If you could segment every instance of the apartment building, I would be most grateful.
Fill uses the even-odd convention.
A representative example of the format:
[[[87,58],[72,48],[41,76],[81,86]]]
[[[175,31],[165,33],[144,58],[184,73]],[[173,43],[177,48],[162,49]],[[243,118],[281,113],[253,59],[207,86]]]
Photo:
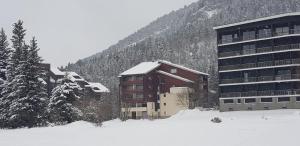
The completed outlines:
[[[300,12],[295,12],[251,20],[237,23],[214,27],[217,33],[218,60],[219,74],[219,91],[220,111],[247,110],[258,110],[294,108],[300,108]]]
[[[208,74],[204,73],[176,64],[162,60],[151,62],[143,62],[131,68],[120,74],[119,78],[120,82],[119,88],[120,90],[119,95],[121,103],[121,111],[122,117],[130,118],[134,119],[141,118],[157,118],[161,117],[160,108],[160,95],[162,94],[172,93],[170,89],[173,87],[187,87],[193,89],[194,93],[198,93],[192,98],[190,98],[189,106],[193,107],[199,105],[201,101],[200,99],[207,99],[208,85]]]

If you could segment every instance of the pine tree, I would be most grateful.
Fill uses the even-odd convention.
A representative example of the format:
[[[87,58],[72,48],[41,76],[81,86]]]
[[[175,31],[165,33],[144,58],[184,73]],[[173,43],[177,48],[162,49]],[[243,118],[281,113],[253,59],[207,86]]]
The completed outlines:
[[[82,118],[82,113],[77,107],[73,105],[75,101],[79,98],[76,94],[75,90],[76,88],[80,88],[80,86],[75,83],[70,82],[70,80],[65,77],[62,82],[61,85],[59,85],[52,90],[52,93],[48,107],[48,110],[50,118],[50,122],[57,124],[64,124],[73,122]]]
[[[14,51],[12,52],[12,56],[10,60],[8,65],[7,76],[8,78],[3,87],[2,93],[3,97],[0,100],[0,119],[1,127],[9,128],[28,127],[38,126],[44,123],[47,102],[45,89],[42,84],[40,80],[42,76],[41,68],[39,68],[39,64],[41,59],[38,55],[38,51],[37,44],[35,39],[32,40],[30,46],[26,45],[24,40],[25,32],[22,21],[18,21],[14,25],[12,42]]]
[[[0,81],[2,81],[6,80],[6,69],[8,64],[8,60],[10,56],[11,51],[9,47],[8,49],[9,44],[7,40],[7,37],[3,29],[3,27],[0,32]],[[1,82],[0,84],[1,86]]]
[[[25,124],[22,122],[17,120],[17,119],[21,119],[21,116],[17,110],[23,109],[22,108],[22,102],[21,104],[19,100],[23,100],[26,95],[25,87],[26,88],[25,76],[21,73],[25,71],[21,69],[25,67],[21,65],[21,59],[25,57],[22,53],[22,52],[24,45],[24,41],[25,31],[23,28],[23,22],[19,20],[17,23],[14,23],[13,35],[11,40],[13,44],[13,50],[12,55],[8,63],[7,68],[7,80],[4,84],[1,93],[3,97],[1,98],[0,99],[0,119],[1,127],[12,128],[19,127],[19,125]]]
[[[47,119],[46,112],[47,103],[48,101],[47,94],[45,86],[43,83],[43,77],[44,73],[41,67],[40,68],[40,64],[42,60],[40,56],[38,54],[39,49],[38,48],[37,43],[34,37],[33,38],[30,42],[28,53],[27,63],[25,64],[26,68],[25,69],[26,73],[25,73],[28,83],[28,91],[26,99],[27,98],[28,102],[31,106],[30,114],[29,112],[28,114],[32,117],[28,117],[32,120],[31,121],[28,125],[37,126],[46,124],[46,117]]]

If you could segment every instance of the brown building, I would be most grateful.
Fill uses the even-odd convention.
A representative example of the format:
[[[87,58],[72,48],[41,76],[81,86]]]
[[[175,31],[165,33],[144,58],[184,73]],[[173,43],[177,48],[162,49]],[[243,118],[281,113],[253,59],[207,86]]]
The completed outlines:
[[[152,62],[143,62],[128,70],[120,74],[119,79],[120,77],[120,91],[121,111],[121,115],[126,118],[140,118],[157,117],[161,117],[160,110],[160,95],[164,95],[164,93],[170,93],[170,88],[175,87],[187,87],[193,90],[193,95],[189,95],[189,107],[199,106],[207,100],[208,84],[208,74],[204,73],[176,64],[162,60]]]

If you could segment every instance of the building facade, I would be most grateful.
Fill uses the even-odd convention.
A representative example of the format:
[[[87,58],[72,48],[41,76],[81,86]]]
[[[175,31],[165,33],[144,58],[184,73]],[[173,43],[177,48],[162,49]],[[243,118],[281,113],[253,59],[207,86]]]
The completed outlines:
[[[119,92],[120,101],[121,107],[121,116],[125,118],[130,118],[134,119],[139,118],[159,118],[161,114],[160,111],[160,93],[170,93],[170,87],[187,87],[191,88],[195,90],[195,98],[191,98],[191,106],[197,106],[201,103],[201,99],[207,100],[208,84],[207,74],[194,70],[166,61],[160,60],[161,61],[149,62],[143,62],[128,70],[120,74],[119,79],[120,79]]]
[[[274,16],[241,22],[222,26],[214,27],[217,32],[218,60],[219,74],[219,91],[220,111],[245,110],[262,110],[288,108],[300,108],[300,18],[300,13],[288,13]]]

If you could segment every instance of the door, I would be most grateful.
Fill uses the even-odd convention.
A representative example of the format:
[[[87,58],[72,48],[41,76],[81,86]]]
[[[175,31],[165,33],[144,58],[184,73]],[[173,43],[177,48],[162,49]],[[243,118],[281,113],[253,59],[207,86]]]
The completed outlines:
[[[132,112],[132,119],[136,119],[136,112]]]

